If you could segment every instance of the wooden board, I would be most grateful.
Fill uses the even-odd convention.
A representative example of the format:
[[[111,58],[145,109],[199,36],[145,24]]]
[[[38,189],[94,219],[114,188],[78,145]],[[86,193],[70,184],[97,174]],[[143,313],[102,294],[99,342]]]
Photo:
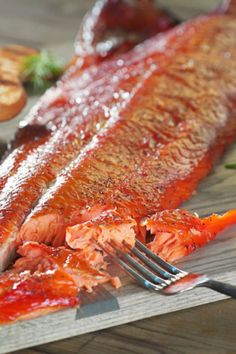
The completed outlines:
[[[124,287],[117,291],[109,287],[99,288],[96,295],[85,296],[84,305],[79,309],[70,309],[29,321],[21,322],[12,325],[0,327],[0,353],[3,353],[77,335],[156,315],[167,313],[200,305],[220,300],[226,297],[205,289],[197,289],[191,292],[171,297],[165,297],[159,294],[154,294],[140,288],[125,277],[123,279]],[[236,146],[233,146],[211,175],[199,186],[197,194],[185,205],[188,209],[197,211],[201,216],[212,212],[221,212],[236,206],[236,172],[224,169],[224,162],[236,161]],[[217,279],[227,281],[236,284],[236,228],[231,228],[208,246],[187,258],[180,266],[189,271],[205,272]],[[0,125],[0,141],[5,142],[12,136],[17,125],[17,120]],[[51,47],[52,51],[60,55],[66,53],[68,57],[72,51],[72,45],[70,41]],[[192,12],[189,0],[186,7],[182,8],[183,1],[175,0],[176,11],[185,16]],[[37,98],[31,98],[26,108],[19,119],[23,117],[25,113]],[[200,8],[196,8],[194,13],[198,12]],[[212,0],[208,5],[214,4]]]

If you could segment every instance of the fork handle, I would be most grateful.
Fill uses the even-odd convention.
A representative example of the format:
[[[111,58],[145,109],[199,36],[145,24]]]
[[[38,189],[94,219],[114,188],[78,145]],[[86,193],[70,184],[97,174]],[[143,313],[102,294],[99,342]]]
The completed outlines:
[[[236,299],[236,286],[221,282],[213,280],[208,280],[207,282],[200,284],[203,286],[209,288],[218,292],[229,296]]]

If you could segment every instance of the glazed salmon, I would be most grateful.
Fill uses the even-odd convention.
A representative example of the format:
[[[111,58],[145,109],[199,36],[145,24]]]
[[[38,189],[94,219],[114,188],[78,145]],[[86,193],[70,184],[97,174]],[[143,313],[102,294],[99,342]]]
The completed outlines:
[[[222,215],[214,214],[201,218],[197,214],[193,214],[186,210],[178,209],[163,210],[143,219],[138,223],[133,219],[123,214],[119,214],[116,210],[112,210],[103,211],[99,216],[87,221],[82,221],[77,225],[67,228],[66,233],[66,242],[71,248],[82,252],[87,260],[92,255],[96,255],[97,250],[102,247],[109,248],[109,242],[115,242],[117,248],[122,248],[127,251],[127,247],[132,248],[135,244],[135,238],[139,238],[144,243],[155,253],[168,262],[175,262],[195,251],[214,239],[220,232],[229,227],[236,224],[236,209],[229,211]],[[126,247],[123,246],[125,242]]]
[[[228,227],[236,224],[236,209],[229,211],[222,215],[213,214],[204,218],[200,218],[195,214],[194,216],[189,211],[176,209],[178,210],[165,210],[143,220],[141,224],[145,229],[146,237],[151,234],[152,241],[147,243],[150,249],[164,259],[170,262],[174,262],[188,255],[212,240],[214,240],[219,233]]]
[[[21,257],[14,265],[14,267],[0,276],[0,324],[14,321],[18,319],[23,319],[30,318],[64,308],[78,305],[80,302],[78,295],[80,290],[92,291],[93,287],[105,282],[110,281],[117,283],[117,279],[112,277],[102,268],[106,266],[106,262],[98,263],[93,262],[93,265],[82,257],[81,252],[71,251],[63,247],[57,248],[52,248],[34,243],[27,243],[18,250]]]
[[[27,218],[18,236],[19,244],[31,239],[53,245],[59,240],[64,240],[66,227],[79,223],[82,216],[94,209],[103,211],[107,204],[120,211],[124,211],[138,222],[141,218],[161,210],[176,208],[182,202],[190,197],[195,190],[199,181],[207,175],[227,145],[235,139],[236,127],[235,109],[236,81],[234,73],[236,72],[236,19],[230,16],[214,15],[193,21],[174,30],[165,39],[157,38],[156,48],[163,48],[164,55],[168,56],[168,50],[173,54],[168,57],[168,65],[159,66],[160,57],[150,53],[150,68],[140,77],[138,88],[122,111],[113,115],[78,156],[58,177],[55,183],[48,189],[34,209]],[[177,38],[178,46],[174,46],[174,38]],[[117,101],[121,99],[117,93]]]

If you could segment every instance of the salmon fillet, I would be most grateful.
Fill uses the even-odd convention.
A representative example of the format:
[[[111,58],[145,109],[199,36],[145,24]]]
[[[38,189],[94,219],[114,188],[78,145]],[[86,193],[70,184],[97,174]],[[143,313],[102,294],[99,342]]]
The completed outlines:
[[[64,240],[66,227],[76,224],[87,214],[94,210],[98,213],[111,206],[119,211],[125,210],[126,214],[138,221],[143,217],[164,209],[176,208],[180,203],[190,197],[200,180],[208,174],[217,158],[222,154],[226,146],[235,139],[236,128],[235,107],[236,83],[235,75],[236,69],[236,22],[234,17],[215,15],[193,21],[174,30],[165,39],[157,38],[156,48],[162,46],[163,58],[171,52],[166,65],[158,65],[160,56],[150,53],[150,67],[140,78],[138,88],[122,111],[113,115],[78,156],[57,178],[56,182],[47,190],[34,209],[27,218],[18,235],[18,244],[30,240],[34,240],[54,245],[58,239]],[[129,72],[130,68],[125,61],[125,66]],[[173,46],[176,37],[178,45]],[[118,93],[117,100],[122,100]]]

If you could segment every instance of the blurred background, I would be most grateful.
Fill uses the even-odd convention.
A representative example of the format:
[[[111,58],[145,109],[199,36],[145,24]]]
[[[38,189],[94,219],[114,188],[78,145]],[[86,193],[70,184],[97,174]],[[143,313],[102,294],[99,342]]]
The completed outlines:
[[[13,0],[0,0],[0,45],[7,44],[10,42],[19,42],[22,44],[40,47],[50,44],[54,44],[73,39],[78,29],[80,21],[85,13],[92,5],[96,1],[92,0]],[[170,8],[182,18],[188,16],[188,14],[199,14],[201,9],[212,8],[221,0],[159,0],[158,3]]]

